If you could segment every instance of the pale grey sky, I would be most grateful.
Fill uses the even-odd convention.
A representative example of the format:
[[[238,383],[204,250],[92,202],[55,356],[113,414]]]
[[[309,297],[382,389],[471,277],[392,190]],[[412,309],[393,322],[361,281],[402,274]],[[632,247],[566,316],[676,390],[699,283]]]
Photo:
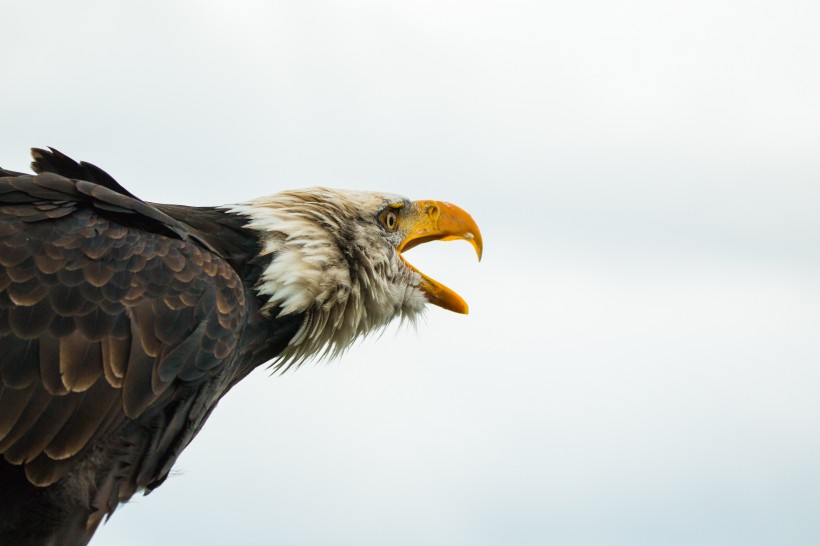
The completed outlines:
[[[121,508],[95,538],[96,545],[489,545],[636,546],[816,545],[820,539],[820,153],[820,6],[799,1],[580,2],[185,1],[156,2],[1,2],[0,166],[25,170],[29,146],[50,146],[106,169],[132,192],[151,201],[221,205],[292,187],[320,185],[388,191],[455,202],[473,214],[485,235],[485,255],[479,265],[466,244],[427,245],[412,252],[410,261],[460,292],[472,307],[466,318],[432,308],[417,329],[393,330],[362,343],[341,359],[277,377],[257,372],[227,396],[162,488]]]

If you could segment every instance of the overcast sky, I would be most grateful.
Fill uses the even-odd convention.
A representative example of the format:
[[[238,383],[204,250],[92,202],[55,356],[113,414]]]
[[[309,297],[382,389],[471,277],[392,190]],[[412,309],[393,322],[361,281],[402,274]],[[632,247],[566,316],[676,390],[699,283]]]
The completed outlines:
[[[441,243],[412,250],[409,261],[462,294],[472,307],[467,317],[431,308],[418,328],[393,329],[354,348],[341,359],[273,377],[261,369],[228,394],[160,490],[120,508],[92,545],[484,545],[639,546],[816,545],[820,540],[820,18],[817,2],[773,1],[314,1],[0,2],[0,166],[25,171],[30,146],[52,146],[105,169],[146,200],[203,205],[231,203],[289,188],[319,185],[387,191],[454,202],[472,213],[484,232],[484,261],[476,263],[469,244]]]

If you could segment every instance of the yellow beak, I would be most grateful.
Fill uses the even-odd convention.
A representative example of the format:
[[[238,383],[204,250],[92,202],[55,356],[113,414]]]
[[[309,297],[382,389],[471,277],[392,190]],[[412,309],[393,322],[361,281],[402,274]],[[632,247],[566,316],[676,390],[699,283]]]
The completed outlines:
[[[406,236],[398,248],[399,253],[426,242],[434,241],[467,240],[474,248],[480,261],[483,249],[482,239],[478,226],[469,214],[457,206],[442,201],[423,200],[413,202],[413,209],[399,220],[399,227]],[[451,311],[464,314],[468,314],[468,305],[461,297],[449,288],[425,275],[405,261],[406,265],[420,274],[422,278],[419,288],[424,291],[430,303]]]

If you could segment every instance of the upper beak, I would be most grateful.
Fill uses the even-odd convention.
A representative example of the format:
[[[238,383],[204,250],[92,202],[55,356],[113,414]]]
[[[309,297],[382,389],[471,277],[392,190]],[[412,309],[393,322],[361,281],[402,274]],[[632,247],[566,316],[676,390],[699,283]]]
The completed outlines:
[[[474,248],[480,261],[482,255],[483,245],[481,234],[477,225],[471,216],[464,210],[452,204],[440,201],[424,200],[413,202],[413,211],[400,221],[400,228],[407,235],[397,248],[400,253],[423,243],[436,240],[447,241],[460,239],[468,241]],[[424,291],[430,303],[452,311],[464,314],[468,313],[468,305],[461,297],[449,288],[425,275],[405,261],[406,265],[421,275],[422,279],[419,288]]]

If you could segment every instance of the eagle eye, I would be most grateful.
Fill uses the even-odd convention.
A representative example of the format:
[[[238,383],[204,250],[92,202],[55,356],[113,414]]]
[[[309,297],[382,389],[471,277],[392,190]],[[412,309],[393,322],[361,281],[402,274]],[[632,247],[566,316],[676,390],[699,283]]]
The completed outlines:
[[[383,212],[380,216],[380,221],[382,224],[388,231],[393,232],[397,229],[398,223],[398,217],[396,213],[392,210],[388,209]]]

